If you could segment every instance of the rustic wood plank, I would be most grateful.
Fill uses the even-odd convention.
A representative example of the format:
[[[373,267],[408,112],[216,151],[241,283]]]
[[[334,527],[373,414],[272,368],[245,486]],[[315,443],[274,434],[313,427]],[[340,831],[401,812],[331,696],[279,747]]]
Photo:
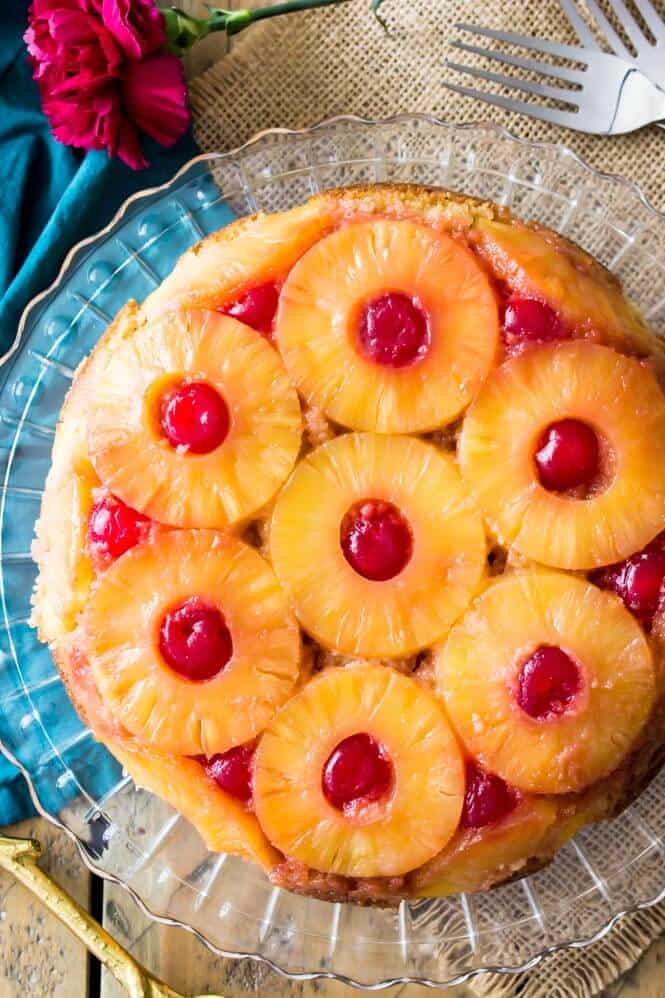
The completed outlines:
[[[84,946],[34,899],[31,894],[8,875],[0,872],[0,998],[83,998],[87,995],[88,957]],[[44,852],[41,866],[82,905],[88,906],[91,877],[71,840],[43,819],[26,820],[8,829],[7,834],[23,837],[35,837],[41,842]]]

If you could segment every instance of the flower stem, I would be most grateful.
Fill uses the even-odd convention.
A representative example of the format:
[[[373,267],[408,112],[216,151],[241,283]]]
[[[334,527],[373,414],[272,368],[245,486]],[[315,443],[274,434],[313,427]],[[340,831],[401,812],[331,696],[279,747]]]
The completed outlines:
[[[196,18],[174,7],[162,9],[166,25],[167,39],[167,48],[178,55],[182,55],[199,40],[214,32],[224,31],[228,36],[235,35],[259,20],[303,10],[336,5],[350,0],[283,0],[270,6],[253,9],[230,10],[210,7],[209,18]]]
[[[348,2],[348,0],[284,0],[271,6],[254,9],[244,9],[232,12],[227,22],[226,30],[229,35],[236,34],[252,23],[263,19],[303,10],[335,5],[342,2]]]

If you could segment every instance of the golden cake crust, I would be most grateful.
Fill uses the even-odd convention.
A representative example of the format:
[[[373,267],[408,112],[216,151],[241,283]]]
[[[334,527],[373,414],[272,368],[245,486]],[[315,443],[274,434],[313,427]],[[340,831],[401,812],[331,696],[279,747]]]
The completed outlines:
[[[80,365],[61,413],[34,546],[39,575],[34,596],[34,621],[41,639],[48,643],[73,704],[95,735],[114,751],[142,787],[159,790],[163,783],[152,787],[149,767],[132,767],[132,757],[141,747],[114,719],[100,697],[81,642],[80,615],[98,575],[85,543],[87,519],[100,483],[87,452],[86,415],[105,350],[133,336],[139,328],[174,308],[219,308],[258,280],[280,280],[306,250],[325,235],[346,223],[381,218],[410,219],[465,241],[485,268],[501,281],[514,281],[519,288],[530,288],[528,266],[509,261],[509,252],[490,244],[488,233],[521,230],[536,234],[572,266],[583,287],[594,289],[611,319],[603,326],[603,342],[650,365],[662,387],[665,382],[665,348],[623,296],[620,281],[596,260],[563,237],[540,226],[514,221],[507,210],[486,201],[438,189],[407,185],[372,185],[325,192],[290,212],[277,216],[254,215],[237,221],[201,241],[182,256],[165,282],[140,305],[130,301],[119,313],[90,356]],[[546,798],[547,816],[531,837],[529,855],[507,853],[475,883],[467,882],[446,856],[438,862],[441,870],[451,870],[450,889],[485,889],[546,864],[562,844],[583,824],[612,817],[631,803],[659,770],[665,758],[662,726],[665,719],[665,656],[658,626],[649,639],[657,676],[657,700],[650,718],[631,751],[615,771],[585,791]],[[212,834],[193,811],[191,802],[173,785],[166,798],[194,821],[211,848],[236,850],[264,866],[275,883],[293,891],[321,899],[366,904],[392,904],[419,891],[419,872],[398,877],[352,878],[317,872],[276,852],[259,829],[247,825],[248,845]],[[337,435],[339,431],[316,406],[304,405],[304,452]],[[357,659],[325,650],[308,640],[303,651],[302,683],[311,671],[353,665]],[[430,657],[422,655],[387,662],[385,666],[409,673],[430,690],[434,686]],[[270,239],[290,231],[293,243],[275,268],[269,251]],[[270,508],[243,535],[262,551]],[[594,336],[584,315],[571,312],[570,320],[580,337]],[[446,450],[455,443],[455,435],[448,428],[430,437]],[[509,573],[524,564],[510,552],[504,570]],[[452,855],[461,844],[456,838],[446,852]],[[495,562],[503,569],[505,552]]]

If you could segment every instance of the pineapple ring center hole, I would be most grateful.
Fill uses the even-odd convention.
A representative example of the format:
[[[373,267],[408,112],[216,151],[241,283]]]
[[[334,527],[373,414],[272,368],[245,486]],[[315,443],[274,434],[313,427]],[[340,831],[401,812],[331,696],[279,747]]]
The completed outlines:
[[[582,672],[576,661],[558,646],[548,645],[541,645],[522,663],[517,679],[516,697],[519,707],[530,717],[537,720],[551,720],[569,711],[582,689]]]
[[[199,597],[193,596],[178,604],[165,612],[159,625],[159,650],[164,661],[173,670],[188,680],[200,682],[212,679],[222,671],[232,657],[233,651],[232,637],[223,615],[217,606]]]
[[[160,433],[174,448],[185,453],[204,454],[211,452],[221,445],[228,435],[231,420],[228,405],[216,388],[202,380],[180,380],[175,382],[171,381],[166,390],[159,393],[157,401],[157,420]]]
[[[394,779],[393,765],[383,746],[369,734],[362,732],[346,737],[335,747],[325,763],[322,773],[322,788],[324,796],[333,807],[348,815],[364,805],[376,802],[386,797],[393,787]]]
[[[357,342],[361,355],[377,364],[395,368],[409,366],[421,360],[428,354],[431,343],[430,323],[426,312],[417,300],[400,292],[387,292],[371,299],[361,306],[356,324]]]
[[[604,490],[612,477],[613,453],[608,443],[588,422],[575,418],[565,418],[551,423],[543,429],[536,441],[533,457],[537,477],[542,487],[548,491],[566,495],[574,499],[587,499]]]
[[[498,776],[483,769],[474,761],[466,761],[466,787],[464,803],[460,824],[461,828],[480,828],[497,822],[512,812],[519,802],[519,792]]]
[[[353,504],[347,511],[340,524],[340,545],[346,561],[360,576],[372,581],[386,581],[395,577],[407,566],[413,554],[413,534],[407,519],[395,505],[386,501],[374,499],[363,499]]]

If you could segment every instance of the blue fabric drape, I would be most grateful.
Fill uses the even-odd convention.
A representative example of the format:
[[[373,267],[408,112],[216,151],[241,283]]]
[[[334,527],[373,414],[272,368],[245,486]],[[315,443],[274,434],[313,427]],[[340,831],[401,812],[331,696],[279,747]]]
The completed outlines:
[[[172,149],[166,150],[148,140],[143,147],[152,167],[137,173],[102,152],[81,153],[58,143],[52,136],[47,121],[40,108],[39,93],[35,86],[22,37],[27,25],[28,0],[10,0],[0,14],[0,356],[14,339],[19,318],[28,301],[53,281],[70,246],[103,227],[126,198],[135,191],[163,183],[175,173],[178,167],[199,152],[189,134]],[[25,783],[18,771],[0,756],[0,825],[8,824],[34,813]]]

